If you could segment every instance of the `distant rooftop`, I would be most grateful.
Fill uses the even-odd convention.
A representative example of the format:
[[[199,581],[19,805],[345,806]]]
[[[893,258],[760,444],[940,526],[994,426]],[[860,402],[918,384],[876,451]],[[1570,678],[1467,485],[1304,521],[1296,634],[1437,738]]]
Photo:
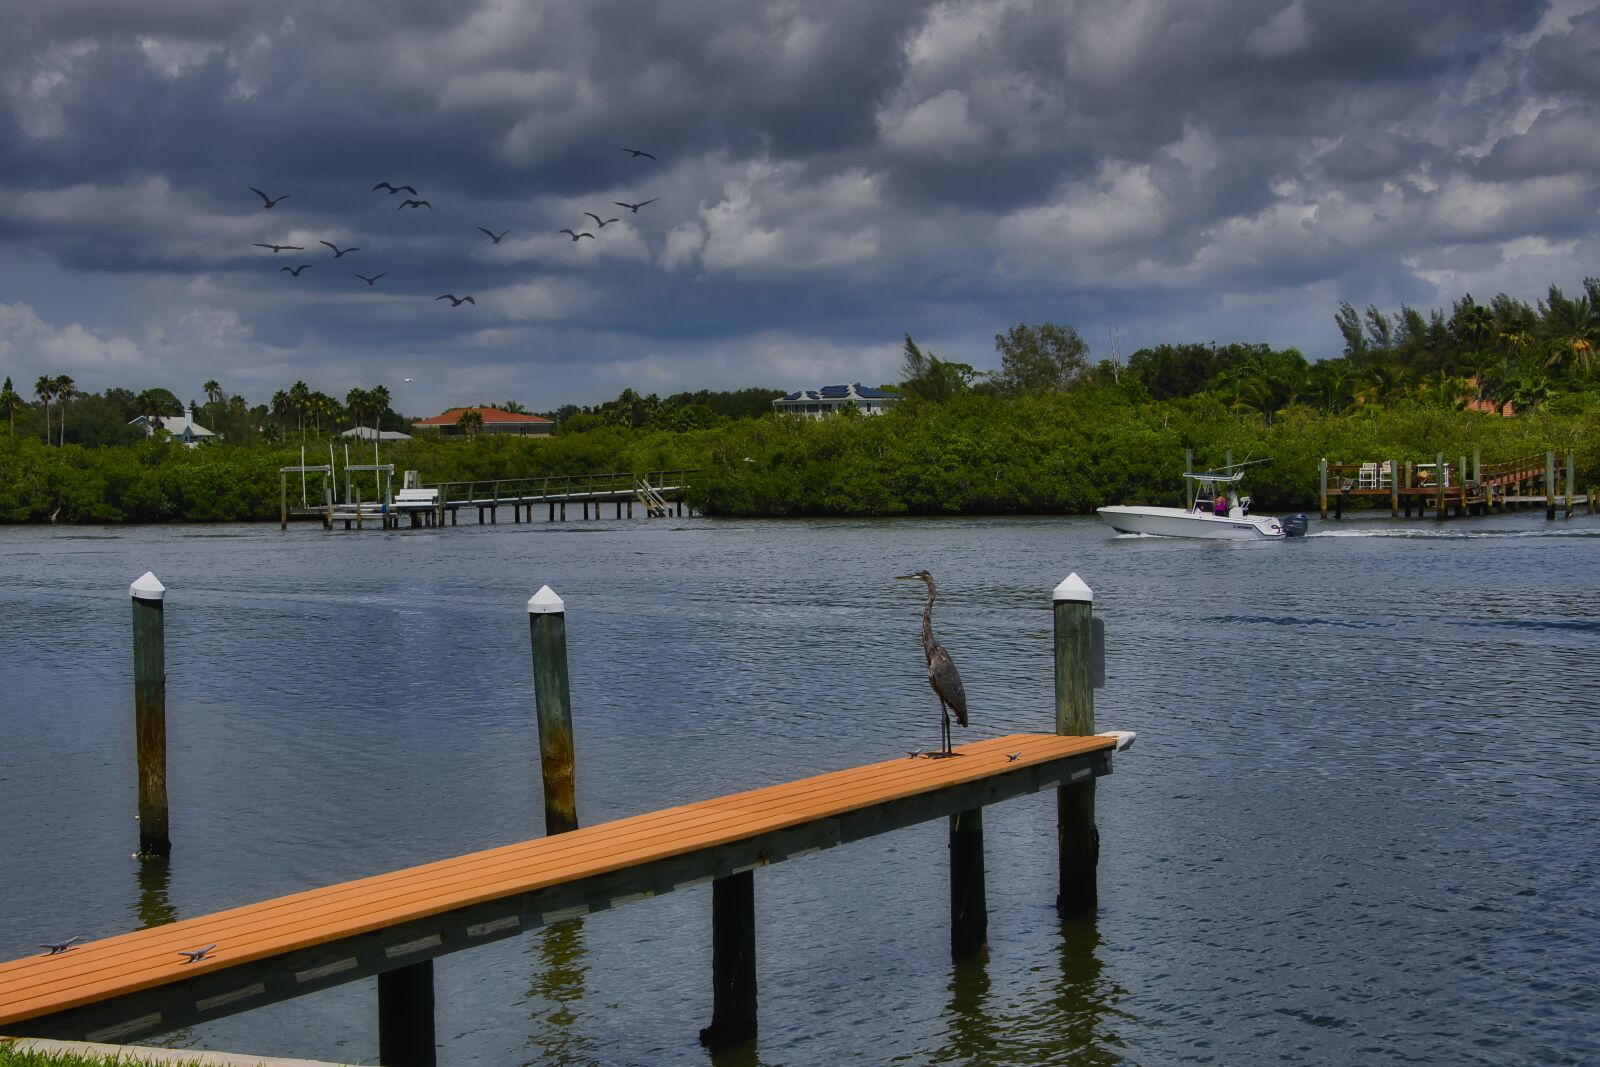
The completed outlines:
[[[784,402],[859,399],[879,399],[900,400],[902,395],[856,383],[843,385],[829,385],[813,390],[801,390],[788,394],[780,399]]]
[[[466,411],[475,411],[480,415],[485,425],[494,424],[553,425],[552,421],[537,415],[514,413],[491,407],[479,406],[475,407],[455,407],[433,417],[415,420],[414,426],[454,426]]]

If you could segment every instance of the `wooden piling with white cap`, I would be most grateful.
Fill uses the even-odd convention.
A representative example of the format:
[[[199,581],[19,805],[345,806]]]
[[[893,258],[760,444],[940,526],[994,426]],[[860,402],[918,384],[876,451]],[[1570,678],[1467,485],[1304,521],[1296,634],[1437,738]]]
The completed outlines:
[[[575,758],[570,700],[564,601],[546,584],[527,603],[530,621],[530,630],[546,829],[548,835],[566,832],[578,828],[575,804],[574,764]]]
[[[1086,736],[1095,734],[1093,701],[1094,659],[1092,589],[1074,572],[1053,590],[1056,702],[1056,732],[1061,735]],[[1095,787],[1091,776],[1080,783],[1058,787],[1059,894],[1056,908],[1064,916],[1093,910],[1097,905],[1097,869],[1099,842],[1095,821]]]
[[[149,570],[129,586],[132,603],[132,631],[138,784],[139,854],[166,858],[171,852],[166,775],[165,674],[164,651],[164,586]]]

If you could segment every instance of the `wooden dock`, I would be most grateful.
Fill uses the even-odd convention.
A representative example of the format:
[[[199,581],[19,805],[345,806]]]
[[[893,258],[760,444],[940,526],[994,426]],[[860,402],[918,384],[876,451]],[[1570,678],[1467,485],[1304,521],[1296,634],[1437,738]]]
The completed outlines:
[[[1392,459],[1354,463],[1331,463],[1324,458],[1319,464],[1320,517],[1327,520],[1331,504],[1335,519],[1341,518],[1347,498],[1374,504],[1388,500],[1392,517],[1424,516],[1431,508],[1436,519],[1486,514],[1530,507],[1543,507],[1549,520],[1561,512],[1569,519],[1580,505],[1595,513],[1595,491],[1576,492],[1573,453],[1564,455],[1565,487],[1555,451],[1484,466],[1477,454],[1451,462],[1440,452],[1432,462]]]
[[[512,523],[534,522],[537,509],[544,509],[546,522],[567,521],[569,504],[583,520],[601,519],[604,505],[612,505],[615,519],[634,518],[636,506],[644,517],[683,516],[685,495],[695,470],[681,469],[577,475],[409,484],[389,500],[381,502],[341,499],[332,491],[336,473],[330,465],[282,468],[281,478],[291,473],[314,473],[327,478],[320,505],[291,508],[284,502],[279,527],[286,528],[289,520],[317,520],[329,529],[341,521],[346,528],[394,529],[402,525],[439,527],[459,525],[459,513],[476,511],[478,524],[497,524],[500,508],[510,508]]]
[[[749,970],[749,1012],[754,1013],[753,869],[942,817],[966,816],[996,802],[1058,786],[1070,791],[1112,771],[1112,753],[1122,735],[1017,734],[960,746],[952,759],[898,758],[693,803],[239,907],[0,964],[0,1034],[119,1042],[175,1030],[378,974],[380,1030],[404,1031],[409,1043],[385,1045],[384,1063],[433,1063],[432,958],[520,934],[537,927],[712,880],[719,924],[727,901],[746,900],[748,945],[738,965]],[[982,909],[981,836],[975,900]],[[192,964],[182,953],[216,946]]]

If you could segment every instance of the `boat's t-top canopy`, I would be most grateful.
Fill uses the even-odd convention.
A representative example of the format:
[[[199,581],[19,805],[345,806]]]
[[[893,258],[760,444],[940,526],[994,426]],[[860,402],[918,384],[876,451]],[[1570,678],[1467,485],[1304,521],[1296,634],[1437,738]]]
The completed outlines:
[[[1184,477],[1203,484],[1215,484],[1222,483],[1233,484],[1239,482],[1244,476],[1244,471],[1237,471],[1230,473],[1185,473]]]

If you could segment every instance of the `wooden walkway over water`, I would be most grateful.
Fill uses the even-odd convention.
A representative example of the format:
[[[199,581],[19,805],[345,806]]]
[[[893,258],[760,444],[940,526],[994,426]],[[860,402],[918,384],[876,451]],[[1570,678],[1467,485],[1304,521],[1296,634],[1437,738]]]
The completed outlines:
[[[636,506],[644,517],[682,516],[693,469],[680,469],[424,483],[404,490],[392,500],[383,503],[356,499],[338,500],[331,489],[335,473],[331,466],[304,467],[306,471],[329,476],[322,505],[291,508],[284,504],[279,525],[284,528],[291,519],[320,520],[327,529],[340,522],[347,528],[396,528],[408,521],[411,526],[458,526],[460,512],[476,510],[478,524],[496,524],[501,508],[510,508],[512,523],[534,522],[537,510],[544,509],[546,522],[567,521],[569,504],[575,508],[573,518],[600,520],[604,505],[612,505],[615,519],[634,518]],[[284,468],[284,472],[298,472],[302,468]]]
[[[941,817],[952,817],[953,856],[959,818],[971,818],[988,804],[1054,787],[1072,788],[1111,772],[1116,737],[1020,733],[960,746],[952,759],[898,758],[653,812],[240,907],[0,964],[0,1034],[114,1041],[167,1032],[378,974],[383,1063],[433,1063],[431,959],[549,924],[714,879],[716,923],[733,922],[731,935],[714,929],[719,944],[731,938],[738,951],[717,957],[717,1012],[724,1011],[724,991],[741,983],[720,973],[725,955],[747,977],[751,1028],[754,1009],[753,869]],[[983,912],[981,835],[973,890],[971,863],[959,872],[952,858],[952,922],[973,921],[966,911]],[[182,953],[215,945],[201,960],[189,963]],[[968,903],[955,907],[958,889]]]
[[[1484,466],[1476,454],[1451,462],[1440,452],[1430,464],[1394,459],[1348,464],[1319,462],[1320,518],[1327,520],[1331,502],[1335,518],[1341,518],[1346,498],[1373,503],[1389,502],[1392,517],[1423,516],[1430,507],[1438,520],[1450,517],[1452,510],[1457,517],[1530,507],[1545,507],[1547,518],[1554,519],[1559,509],[1570,519],[1576,507],[1586,505],[1594,512],[1595,491],[1575,492],[1574,454],[1564,455],[1565,490],[1555,451]]]

